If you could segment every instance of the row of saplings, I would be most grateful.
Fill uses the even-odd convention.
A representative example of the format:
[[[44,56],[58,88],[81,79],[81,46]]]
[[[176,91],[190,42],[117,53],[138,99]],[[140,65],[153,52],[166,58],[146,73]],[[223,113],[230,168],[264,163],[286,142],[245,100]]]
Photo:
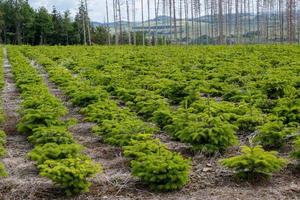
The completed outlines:
[[[74,139],[67,129],[70,124],[60,120],[67,112],[66,108],[50,93],[36,72],[17,51],[11,50],[11,54],[10,59],[13,65],[13,71],[17,85],[21,92],[22,101],[21,118],[18,128],[20,132],[29,133],[29,141],[36,146],[33,151],[29,153],[29,157],[37,162],[41,175],[49,178],[60,185],[65,191],[69,195],[87,191],[90,184],[87,180],[101,170],[100,166],[92,162],[91,159],[82,153],[83,147],[75,143]],[[124,147],[124,155],[131,159],[132,173],[146,183],[153,189],[158,190],[172,190],[179,189],[187,183],[190,166],[189,161],[184,159],[178,154],[170,152],[166,147],[156,140],[150,139],[142,142],[132,141],[129,145]],[[275,152],[266,152],[259,146],[255,147],[242,147],[242,154],[238,156],[226,159],[220,161],[222,165],[229,168],[233,168],[240,177],[249,177],[259,174],[268,175],[275,171],[279,170],[288,162],[277,156]],[[296,157],[300,157],[300,142],[296,142],[295,149],[292,155]]]
[[[75,142],[72,136],[68,131],[68,127],[73,124],[72,120],[64,122],[60,119],[66,115],[67,110],[59,100],[50,93],[35,69],[31,66],[20,52],[11,47],[9,54],[10,61],[13,67],[13,72],[17,86],[21,92],[21,97],[22,101],[20,110],[21,118],[18,125],[18,131],[24,133],[29,134],[28,139],[35,147],[28,155],[32,160],[36,161],[41,175],[49,178],[56,183],[65,191],[67,195],[71,195],[87,191],[90,184],[87,178],[92,177],[102,169],[98,164],[92,162],[91,159],[82,153],[83,147]],[[157,140],[150,139],[143,142],[131,141],[129,146],[124,147],[124,155],[131,159],[132,173],[154,189],[161,190],[173,190],[181,188],[188,182],[188,178],[190,167],[189,161],[183,158],[179,154],[169,151],[166,146],[162,144]]]
[[[69,98],[73,105],[80,107],[82,112],[85,116],[87,121],[93,122],[99,125],[94,129],[101,129],[103,142],[122,147],[125,155],[131,162],[132,175],[139,177],[143,183],[147,184],[151,188],[157,190],[174,190],[183,187],[188,181],[190,166],[189,160],[183,158],[180,154],[170,151],[167,147],[151,137],[154,129],[125,109],[120,108],[115,101],[109,99],[101,88],[92,86],[89,81],[82,80],[78,77],[74,77],[69,71],[64,68],[57,65],[47,58],[40,56],[37,61],[44,66],[52,82],[56,84]]]
[[[139,91],[123,89],[116,91],[116,95],[126,102],[128,107],[132,107],[137,112],[143,115],[147,120],[152,118],[155,122],[163,127],[167,125],[172,124],[170,132],[176,133],[175,136],[182,141],[192,144],[195,147],[200,147],[201,150],[205,149],[210,153],[217,151],[223,151],[229,146],[236,144],[235,127],[231,125],[236,121],[239,129],[253,132],[259,125],[259,133],[255,139],[258,142],[266,149],[279,147],[286,142],[286,137],[297,129],[299,118],[299,101],[286,98],[281,99],[274,110],[274,114],[282,115],[282,119],[265,120],[262,114],[254,107],[247,105],[247,109],[241,109],[240,107],[231,113],[229,105],[223,103],[221,108],[215,107],[221,103],[209,102],[207,108],[203,108],[207,104],[199,99],[199,105],[194,105],[190,112],[179,112],[175,115],[165,108],[164,103],[158,96],[160,96],[146,90]],[[258,174],[269,175],[273,172],[278,171],[286,165],[287,161],[277,156],[277,153],[273,151],[269,152],[264,150],[261,146],[255,146],[253,147],[242,147],[241,155],[232,158],[221,160],[220,163],[226,167],[234,169],[239,176],[244,177],[250,177]],[[291,154],[294,158],[299,158],[299,142],[295,142],[295,151]],[[87,70],[87,77],[92,76],[91,71]],[[158,104],[161,104],[161,110],[156,109]],[[205,112],[202,110],[209,110],[209,115]],[[143,173],[135,173],[142,177]],[[270,88],[275,89],[273,83]],[[224,116],[219,115],[225,112]],[[133,171],[137,168],[133,167]],[[153,114],[157,110],[159,111]]]
[[[5,132],[1,130],[0,133],[0,157],[3,157],[5,154],[6,153],[4,145],[5,145],[6,141],[6,136]],[[1,161],[0,164],[0,177],[8,176],[7,175],[7,173],[4,165]]]
[[[12,65],[12,70],[16,84],[21,93],[21,99],[20,120],[17,127],[20,133],[28,134],[28,141],[33,144],[34,148],[28,155],[32,160],[36,161],[41,175],[49,178],[63,189],[67,195],[87,191],[90,184],[86,178],[91,177],[101,170],[101,166],[95,163],[87,156],[82,153],[83,147],[75,142],[72,135],[68,131],[68,126],[72,124],[71,121],[65,122],[60,119],[67,114],[67,110],[62,103],[51,94],[41,78],[36,71],[19,52],[9,47],[9,59]]]
[[[126,104],[147,119],[153,120],[157,124],[163,129],[172,134],[181,141],[191,144],[194,150],[201,150],[208,154],[214,153],[217,151],[225,151],[229,146],[237,144],[237,138],[235,132],[237,129],[245,132],[253,132],[257,129],[258,134],[255,137],[253,142],[262,145],[258,146],[253,145],[250,147],[245,146],[241,147],[241,155],[232,158],[220,160],[220,163],[227,168],[232,168],[239,177],[250,178],[259,175],[269,175],[273,172],[280,170],[287,164],[287,160],[277,156],[277,152],[273,151],[269,152],[263,149],[273,149],[282,147],[288,140],[298,135],[296,133],[299,128],[298,124],[299,118],[299,100],[294,100],[286,101],[286,99],[281,99],[277,105],[276,109],[276,113],[282,115],[281,119],[271,114],[267,117],[262,114],[255,108],[243,103],[238,108],[234,104],[207,100],[207,98],[201,98],[197,101],[188,109],[179,108],[175,114],[170,112],[159,98],[155,98],[154,93],[145,90],[141,93],[134,90],[121,88],[117,93]],[[295,149],[291,156],[298,159],[299,143],[297,139],[294,146]],[[151,105],[157,106],[149,109]]]
[[[5,132],[2,130],[0,130],[0,158],[4,156],[6,152],[5,150],[6,136]],[[0,163],[0,177],[6,176],[7,174],[4,164],[1,161]],[[3,77],[4,79],[3,72],[3,66],[0,70],[0,90],[2,91],[4,86],[4,82]],[[3,111],[4,110],[0,109],[0,124],[2,125],[4,121],[4,118]],[[0,62],[3,61],[3,56],[0,50]],[[1,64],[0,66],[2,66]]]
[[[6,135],[4,131],[2,130],[0,130],[0,158],[4,156],[6,152],[5,147],[6,139]],[[7,173],[4,165],[1,161],[0,163],[0,177],[7,176]],[[3,71],[4,70],[0,69],[0,90],[2,90],[4,85],[3,78]],[[2,125],[4,121],[4,116],[1,108],[0,111],[0,124]],[[3,60],[1,59],[0,59],[1,62]],[[1,58],[2,58],[1,54],[0,57]]]

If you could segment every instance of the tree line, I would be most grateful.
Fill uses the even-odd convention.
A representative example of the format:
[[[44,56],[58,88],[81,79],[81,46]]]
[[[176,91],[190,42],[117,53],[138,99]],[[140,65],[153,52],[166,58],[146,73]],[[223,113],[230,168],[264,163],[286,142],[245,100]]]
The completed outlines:
[[[28,0],[0,0],[0,43],[11,44],[52,45],[62,44],[60,45],[89,44],[93,43],[102,44],[107,44],[107,31],[105,27],[92,27],[89,21],[85,2],[82,1],[75,17],[71,17],[69,10],[62,13],[58,11],[54,6],[51,13],[46,8],[42,7],[36,10],[29,5]]]

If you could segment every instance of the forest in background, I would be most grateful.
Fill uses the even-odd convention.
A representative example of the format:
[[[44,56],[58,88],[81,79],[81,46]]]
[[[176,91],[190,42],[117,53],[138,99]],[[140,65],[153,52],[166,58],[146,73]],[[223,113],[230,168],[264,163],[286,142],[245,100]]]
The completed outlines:
[[[75,18],[71,16],[70,11],[60,12],[53,5],[53,9],[50,13],[46,8],[42,7],[36,10],[31,7],[27,0],[0,0],[0,34],[1,32],[0,42],[8,44],[20,44],[43,45],[45,44],[52,45],[58,44],[65,45],[84,44],[86,40],[84,31],[83,25],[87,27],[88,21],[85,10],[85,5],[81,4],[75,17]],[[88,26],[90,28],[91,38],[92,42],[98,44],[105,44],[107,35],[107,30],[101,26],[96,27]],[[82,23],[86,21],[86,25]]]
[[[71,16],[70,11],[59,12],[54,5],[51,12],[43,7],[36,10],[31,7],[27,0],[0,0],[0,22],[1,42],[10,44],[53,45],[59,44],[63,45],[82,44],[124,44],[147,45],[170,44],[213,44],[294,43],[300,43],[300,2],[295,0],[113,0],[113,7],[106,4],[105,23],[100,23],[90,20],[88,13],[89,4],[88,0],[80,0],[78,10],[75,16]]]

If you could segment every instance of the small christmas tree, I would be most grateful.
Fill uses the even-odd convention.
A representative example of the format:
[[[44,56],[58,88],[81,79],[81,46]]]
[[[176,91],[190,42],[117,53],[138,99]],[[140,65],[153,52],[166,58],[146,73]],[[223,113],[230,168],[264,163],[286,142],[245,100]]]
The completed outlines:
[[[241,149],[242,154],[234,157],[223,159],[219,161],[224,167],[234,170],[237,177],[241,178],[250,179],[256,177],[260,175],[266,176],[270,176],[274,172],[281,170],[288,162],[286,160],[277,156],[277,152],[273,151],[266,151],[260,146],[250,147],[246,146],[242,146]]]

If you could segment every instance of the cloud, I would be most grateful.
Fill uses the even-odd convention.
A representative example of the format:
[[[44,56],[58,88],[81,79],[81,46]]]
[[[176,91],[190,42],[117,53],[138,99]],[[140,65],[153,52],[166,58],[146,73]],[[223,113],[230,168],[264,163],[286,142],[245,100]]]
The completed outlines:
[[[40,7],[44,7],[51,11],[54,5],[59,11],[63,12],[64,10],[68,10],[72,13],[73,17],[76,13],[78,9],[80,2],[79,0],[29,0],[30,5],[32,5],[36,10]],[[92,20],[97,21],[103,21],[104,18],[106,14],[105,5],[105,0],[89,0],[89,6],[88,4],[89,10],[89,14]]]
[[[61,11],[62,12],[66,10],[70,10],[70,11],[74,17],[76,13],[80,4],[80,0],[29,0],[30,5],[31,5],[36,9],[43,6],[44,7],[51,11],[54,5],[59,11]],[[98,21],[102,22],[107,19],[106,18],[106,0],[88,0],[88,6],[89,14],[90,18],[94,21]],[[113,16],[112,13],[113,12],[112,7],[112,0],[107,0],[110,14],[109,17],[112,21]],[[125,6],[121,9],[125,11]]]
[[[74,17],[78,9],[80,2],[80,0],[29,0],[29,3],[36,9],[40,7],[46,7],[51,12],[54,5],[58,10],[62,12],[66,10],[69,10]],[[94,21],[104,22],[105,19],[106,21],[106,0],[88,0],[88,9],[90,18]],[[108,4],[109,12],[109,20],[113,22],[113,11],[112,0],[107,0]],[[126,20],[126,14],[127,10],[126,7],[125,0],[121,0],[122,4],[121,7],[122,17],[123,15],[122,20]],[[140,1],[136,1],[136,20],[141,20],[140,8],[141,6],[139,2]],[[153,14],[154,8],[153,1],[150,5],[151,13],[151,18],[153,18],[154,12]],[[147,16],[147,12],[146,10],[147,6],[147,2],[148,1],[144,0],[145,18],[146,20]],[[130,8],[130,19],[132,16],[132,8]],[[132,0],[128,0],[131,7],[131,4]]]
[[[51,12],[53,8],[54,5],[57,9],[58,10],[62,12],[68,10],[71,12],[72,16],[75,16],[76,11],[78,6],[76,2],[76,0],[29,0],[30,5],[34,8],[37,9],[41,7],[45,7],[46,8]]]

